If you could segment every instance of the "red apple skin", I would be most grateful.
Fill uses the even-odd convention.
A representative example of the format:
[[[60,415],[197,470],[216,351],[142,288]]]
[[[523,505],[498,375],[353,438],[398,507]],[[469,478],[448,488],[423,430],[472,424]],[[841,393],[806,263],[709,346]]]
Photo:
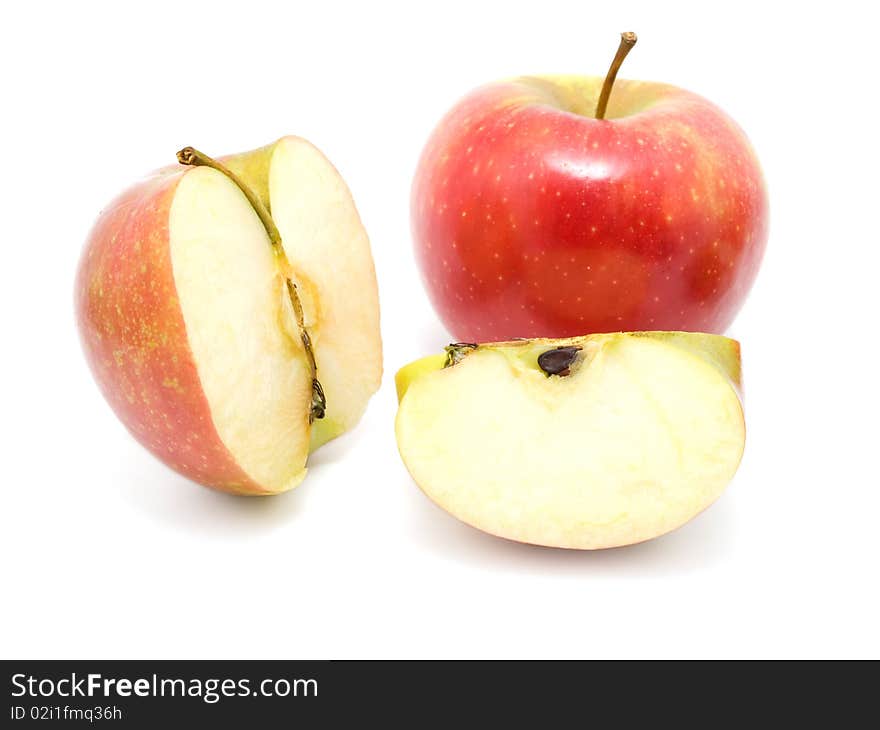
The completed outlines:
[[[489,341],[523,337],[564,337],[596,332],[652,330],[723,332],[738,312],[758,272],[768,234],[768,202],[760,166],[742,130],[718,108],[699,96],[671,86],[619,80],[612,91],[607,120],[597,120],[591,116],[601,78],[522,79],[489,85],[472,92],[447,114],[429,140],[417,168],[412,193],[412,222],[416,257],[432,303],[451,334],[462,341]]]
[[[136,440],[171,468],[199,483],[233,493],[261,494],[266,492],[239,467],[215,429],[190,348],[173,275],[169,241],[169,213],[177,185],[186,171],[164,171],[138,184],[121,195],[102,212],[85,244],[76,278],[75,309],[83,349],[98,386],[111,407]]]

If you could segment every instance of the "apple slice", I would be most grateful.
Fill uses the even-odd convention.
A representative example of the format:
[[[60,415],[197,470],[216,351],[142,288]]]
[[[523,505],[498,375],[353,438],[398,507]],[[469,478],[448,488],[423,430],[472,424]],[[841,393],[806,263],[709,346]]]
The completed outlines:
[[[537,340],[449,346],[446,357],[436,355],[407,365],[396,375],[400,403],[395,428],[400,453],[413,479],[432,500],[459,519],[486,532],[514,540],[548,546],[594,550],[649,540],[679,527],[711,504],[733,477],[743,454],[745,431],[740,395],[739,343],[722,336],[679,332],[606,333],[562,340]]]
[[[304,140],[292,137],[233,159],[238,173],[188,147],[179,157],[187,166],[162,171],[125,192],[101,214],[84,249],[76,284],[78,322],[86,356],[103,394],[132,434],[165,463],[202,484],[239,494],[272,494],[292,488],[304,478],[309,451],[356,424],[381,379],[381,346],[376,282],[368,240],[344,181],[322,154]]]
[[[224,163],[247,184],[259,191],[278,228],[303,307],[305,324],[314,347],[319,379],[327,396],[326,416],[314,422],[311,437],[313,449],[351,428],[361,418],[370,397],[378,388],[382,372],[378,295],[369,241],[347,186],[335,168],[317,148],[302,138],[287,136],[267,148],[228,159]]]

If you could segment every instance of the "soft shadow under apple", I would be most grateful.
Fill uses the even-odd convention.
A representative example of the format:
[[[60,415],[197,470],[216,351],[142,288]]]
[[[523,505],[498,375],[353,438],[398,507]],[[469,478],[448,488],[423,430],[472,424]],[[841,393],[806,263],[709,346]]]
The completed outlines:
[[[308,480],[290,492],[272,497],[244,497],[223,493],[193,483],[143,454],[118,462],[116,484],[124,499],[138,512],[165,524],[175,524],[184,529],[216,536],[241,536],[256,535],[290,523],[299,518],[308,494]]]
[[[116,481],[124,497],[139,512],[144,513],[163,523],[177,524],[186,529],[217,535],[245,535],[265,533],[267,529],[285,526],[297,519],[306,508],[311,484],[317,474],[334,462],[345,459],[359,438],[356,428],[324,445],[309,457],[308,466],[309,473],[301,484],[289,492],[269,497],[243,497],[220,492],[194,483],[166,467],[138,449],[132,448],[130,454],[121,455],[115,464]]]

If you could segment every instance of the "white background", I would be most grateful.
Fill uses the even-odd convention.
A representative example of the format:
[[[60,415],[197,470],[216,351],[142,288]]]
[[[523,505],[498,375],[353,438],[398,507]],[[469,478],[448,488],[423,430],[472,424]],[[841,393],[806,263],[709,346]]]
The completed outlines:
[[[878,359],[878,59],[868,4],[551,2],[335,3],[150,3],[13,3],[4,9],[0,30],[2,73],[2,386],[3,471],[0,489],[0,655],[7,658],[264,657],[880,657],[877,536],[880,519]],[[506,76],[545,72],[604,73],[623,29],[641,35],[620,76],[666,81],[700,92],[722,106],[747,130],[764,164],[773,216],[768,253],[754,291],[731,331],[743,344],[749,434],[746,455],[736,480],[718,503],[687,526],[647,545],[596,553],[567,552],[508,543],[462,525],[431,504],[414,486],[398,458],[393,433],[395,369],[449,340],[428,305],[412,259],[408,217],[409,184],[420,147],[443,112],[471,87]],[[347,178],[373,242],[381,295],[386,378],[358,429],[316,454],[304,485],[278,498],[242,500],[198,488],[160,465],[128,436],[99,395],[81,356],[72,313],[73,274],[82,243],[101,206],[140,175],[169,162],[186,143],[218,155],[256,147],[287,133],[305,135],[323,149]]]

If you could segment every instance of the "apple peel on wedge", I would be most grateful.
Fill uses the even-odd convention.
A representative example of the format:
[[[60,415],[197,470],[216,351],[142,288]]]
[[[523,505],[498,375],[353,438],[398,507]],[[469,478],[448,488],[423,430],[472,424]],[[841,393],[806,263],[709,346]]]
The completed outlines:
[[[540,339],[448,347],[446,356],[431,356],[405,366],[396,376],[399,399],[396,432],[400,455],[417,485],[439,506],[466,523],[491,534],[526,543],[565,548],[594,549],[628,545],[654,538],[681,526],[715,501],[735,474],[744,449],[745,429],[742,405],[739,343],[723,336],[680,332],[605,333],[558,340]]]

